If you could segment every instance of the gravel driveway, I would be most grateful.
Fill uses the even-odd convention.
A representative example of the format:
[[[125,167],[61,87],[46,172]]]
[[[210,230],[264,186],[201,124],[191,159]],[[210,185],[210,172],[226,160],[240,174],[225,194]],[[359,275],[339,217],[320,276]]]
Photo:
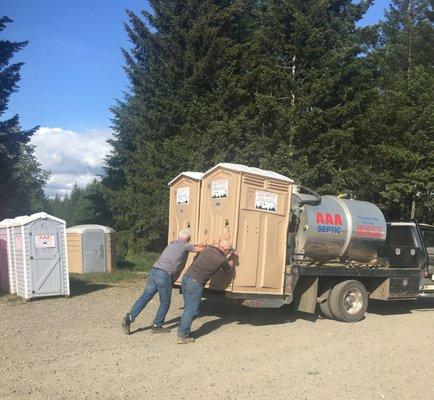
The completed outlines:
[[[154,335],[149,329],[157,304],[157,297],[131,327],[137,330],[130,336],[123,335],[120,325],[122,317],[142,290],[142,283],[127,283],[111,286],[81,283],[75,286],[73,298],[55,298],[26,302],[8,296],[0,297],[0,399],[252,399],[394,399],[434,399],[434,300],[372,304],[365,319],[357,324],[346,324],[294,312],[289,308],[273,310],[244,308],[237,305],[208,300],[203,301],[200,318],[193,323],[197,343],[179,346],[176,342],[176,328],[170,334]],[[167,326],[176,327],[181,313],[182,297],[174,290],[173,302],[167,318]]]

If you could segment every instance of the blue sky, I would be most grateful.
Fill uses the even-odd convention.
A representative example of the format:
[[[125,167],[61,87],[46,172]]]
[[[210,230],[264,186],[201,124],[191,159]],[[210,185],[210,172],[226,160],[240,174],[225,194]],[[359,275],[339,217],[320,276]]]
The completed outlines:
[[[123,62],[120,47],[129,47],[123,25],[126,20],[125,8],[137,11],[147,6],[146,1],[139,0],[0,0],[1,12],[15,21],[4,30],[1,36],[13,40],[29,40],[29,45],[16,56],[14,60],[26,62],[22,72],[22,79],[19,92],[12,96],[9,108],[11,112],[19,112],[23,126],[27,128],[35,125],[54,126],[80,131],[91,128],[108,129],[110,116],[109,107],[114,104],[114,99],[120,97],[127,84],[122,68]]]
[[[93,176],[102,172],[103,152],[108,150],[104,142],[110,135],[110,108],[127,88],[128,82],[122,69],[123,61],[120,48],[130,48],[123,26],[126,19],[125,8],[137,12],[149,6],[146,0],[0,0],[1,13],[14,20],[1,34],[1,38],[18,41],[29,40],[28,46],[17,55],[14,60],[24,62],[19,91],[12,96],[9,105],[9,110],[1,119],[16,113],[20,115],[22,128],[30,128],[36,125],[54,129],[35,136],[34,143],[38,147],[36,154],[44,168],[52,171],[52,179],[46,193],[67,193],[75,181],[84,186]],[[57,153],[52,143],[62,143],[68,139],[70,150],[76,158],[67,155],[77,170],[64,171],[65,148],[61,154],[46,155],[47,151]],[[364,19],[363,24],[375,23],[382,17],[389,1],[377,0]],[[102,149],[94,160],[89,154],[86,160],[80,159],[79,149],[88,138],[94,145]],[[59,178],[62,167],[63,176]]]

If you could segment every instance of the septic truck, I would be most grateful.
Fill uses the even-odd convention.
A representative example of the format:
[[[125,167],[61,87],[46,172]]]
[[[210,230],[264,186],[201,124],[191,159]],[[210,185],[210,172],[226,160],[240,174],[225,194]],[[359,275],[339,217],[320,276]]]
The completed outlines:
[[[434,295],[433,266],[433,226],[410,222],[387,222],[379,208],[371,203],[338,196],[320,196],[313,190],[295,184],[289,177],[273,172],[237,164],[221,163],[203,173],[185,172],[170,182],[169,241],[184,227],[192,231],[192,241],[210,243],[218,237],[229,236],[238,253],[238,262],[231,273],[220,271],[206,284],[204,296],[222,296],[249,307],[276,308],[292,303],[298,311],[314,313],[318,305],[324,317],[346,322],[356,322],[363,318],[370,299],[390,301],[416,298]],[[180,279],[174,285],[180,286]]]

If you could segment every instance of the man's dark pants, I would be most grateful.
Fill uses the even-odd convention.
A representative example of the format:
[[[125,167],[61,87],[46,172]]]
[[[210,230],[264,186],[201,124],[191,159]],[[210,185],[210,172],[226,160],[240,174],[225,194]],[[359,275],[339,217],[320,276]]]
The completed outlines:
[[[134,321],[135,319],[157,292],[159,293],[160,304],[153,323],[154,326],[159,327],[163,325],[165,318],[170,306],[172,289],[172,277],[165,271],[155,268],[151,268],[148,277],[148,281],[142,295],[137,299],[130,312],[131,321]]]
[[[200,284],[190,276],[184,276],[182,280],[182,290],[184,301],[184,309],[178,329],[178,336],[181,338],[187,338],[189,335],[192,322],[196,317],[198,313],[199,309],[199,305],[202,297],[203,285]]]

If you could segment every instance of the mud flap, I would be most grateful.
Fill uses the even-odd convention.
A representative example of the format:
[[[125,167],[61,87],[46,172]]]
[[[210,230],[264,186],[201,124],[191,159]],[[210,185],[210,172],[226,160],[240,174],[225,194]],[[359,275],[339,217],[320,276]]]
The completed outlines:
[[[318,278],[313,276],[303,276],[305,277],[300,277],[295,288],[294,295],[294,302],[293,300],[295,310],[312,314],[314,315],[317,303],[318,283]]]

